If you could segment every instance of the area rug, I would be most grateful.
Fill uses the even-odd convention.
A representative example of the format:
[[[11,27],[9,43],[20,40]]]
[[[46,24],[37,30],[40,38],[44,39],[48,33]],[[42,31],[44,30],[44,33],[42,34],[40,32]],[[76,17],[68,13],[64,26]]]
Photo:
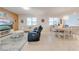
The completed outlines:
[[[25,36],[19,37],[13,37],[15,38],[12,37],[13,35],[9,36],[4,38],[5,39],[0,38],[1,39],[0,44],[0,51],[20,51],[26,42],[27,41]]]

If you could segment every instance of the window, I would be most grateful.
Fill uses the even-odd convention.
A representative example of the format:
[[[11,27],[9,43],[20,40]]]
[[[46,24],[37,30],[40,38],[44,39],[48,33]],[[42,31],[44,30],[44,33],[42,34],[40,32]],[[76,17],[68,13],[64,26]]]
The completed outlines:
[[[32,25],[31,20],[32,19],[28,17],[27,20],[27,25],[30,25],[28,26]]]
[[[59,18],[55,18],[51,17],[53,18],[49,18],[49,25],[58,25],[59,21]]]
[[[37,18],[35,17],[28,17],[27,20],[27,25],[32,26],[32,25],[36,25],[37,23]]]
[[[79,17],[79,16],[75,15],[69,15],[69,19],[68,19],[64,21],[65,25],[72,26],[79,26],[79,19],[78,21]]]
[[[60,23],[60,19],[58,18],[54,18],[54,23],[53,21],[54,25],[58,25]]]
[[[37,25],[37,18],[33,17],[32,20],[32,25]]]
[[[49,25],[53,25],[53,18],[49,18]]]

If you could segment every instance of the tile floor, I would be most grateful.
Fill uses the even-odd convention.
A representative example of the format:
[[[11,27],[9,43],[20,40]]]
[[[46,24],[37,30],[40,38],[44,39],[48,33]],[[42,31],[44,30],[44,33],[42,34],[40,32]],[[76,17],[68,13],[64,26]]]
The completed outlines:
[[[21,50],[24,51],[78,51],[79,49],[79,40],[75,39],[60,39],[54,36],[56,35],[52,32],[48,32],[50,33],[41,33],[41,36],[40,41],[36,42],[26,42],[24,46]]]

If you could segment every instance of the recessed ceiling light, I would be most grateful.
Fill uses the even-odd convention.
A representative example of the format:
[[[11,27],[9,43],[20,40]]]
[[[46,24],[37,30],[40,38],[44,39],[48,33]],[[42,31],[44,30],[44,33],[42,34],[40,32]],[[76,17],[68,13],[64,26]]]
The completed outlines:
[[[27,7],[21,7],[25,10],[29,10],[31,8]]]

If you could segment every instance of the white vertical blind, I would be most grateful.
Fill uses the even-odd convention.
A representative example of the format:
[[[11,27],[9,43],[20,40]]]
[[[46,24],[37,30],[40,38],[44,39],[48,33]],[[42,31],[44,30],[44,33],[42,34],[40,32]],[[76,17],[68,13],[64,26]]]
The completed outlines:
[[[31,18],[29,16],[27,19],[27,25],[31,26],[32,25],[31,20]]]
[[[49,18],[49,25],[58,25],[59,21],[60,21],[59,18],[56,18],[53,17]]]
[[[37,18],[35,17],[28,17],[27,20],[27,25],[32,26],[33,25],[37,25]]]
[[[37,25],[37,18],[33,17],[32,20],[32,25]]]
[[[53,18],[49,18],[49,25],[53,25]]]

